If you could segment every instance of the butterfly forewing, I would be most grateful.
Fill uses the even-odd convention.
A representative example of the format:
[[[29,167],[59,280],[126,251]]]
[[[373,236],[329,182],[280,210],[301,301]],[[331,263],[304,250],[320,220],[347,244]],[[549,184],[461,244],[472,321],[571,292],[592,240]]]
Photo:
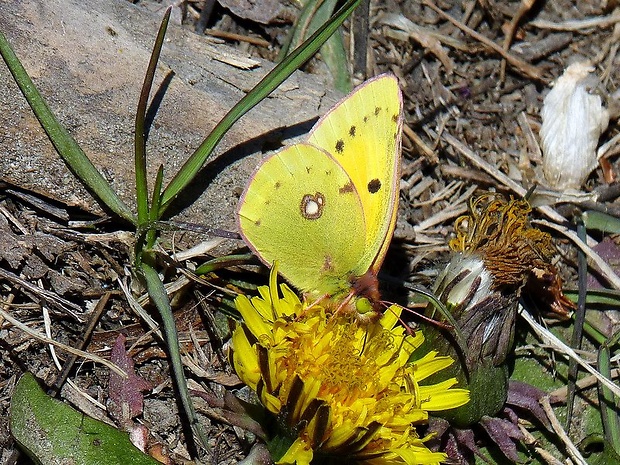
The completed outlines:
[[[318,122],[309,135],[308,142],[329,152],[350,176],[360,196],[366,222],[365,241],[365,251],[355,271],[358,276],[371,269],[376,273],[383,260],[395,226],[399,188],[400,168],[400,147],[402,123],[402,99],[396,77],[389,75],[383,75],[366,82],[338,104]]]

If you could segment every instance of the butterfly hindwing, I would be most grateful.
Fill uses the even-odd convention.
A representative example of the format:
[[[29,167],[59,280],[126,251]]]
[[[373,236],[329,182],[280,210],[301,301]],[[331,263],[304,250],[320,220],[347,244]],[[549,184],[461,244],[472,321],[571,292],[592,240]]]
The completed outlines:
[[[267,265],[278,259],[280,272],[292,283],[305,292],[332,294],[347,287],[346,278],[356,266],[364,249],[364,216],[359,196],[346,172],[330,155],[312,145],[304,144],[295,144],[267,158],[257,170],[241,200],[239,212],[240,229],[254,251]]]

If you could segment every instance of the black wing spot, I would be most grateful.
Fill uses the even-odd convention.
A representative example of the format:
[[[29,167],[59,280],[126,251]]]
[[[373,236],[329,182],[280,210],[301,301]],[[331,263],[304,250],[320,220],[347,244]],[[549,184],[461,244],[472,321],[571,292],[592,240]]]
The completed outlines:
[[[344,149],[345,144],[343,140],[341,139],[339,139],[336,143],[335,148],[338,153],[342,153]]]
[[[380,107],[375,107],[374,114],[376,116],[380,113],[381,109]]]
[[[349,130],[349,133],[350,137],[355,137],[356,133],[356,126],[352,125]]]
[[[381,189],[382,185],[380,180],[376,178],[375,178],[368,183],[368,192],[372,194],[376,193]]]

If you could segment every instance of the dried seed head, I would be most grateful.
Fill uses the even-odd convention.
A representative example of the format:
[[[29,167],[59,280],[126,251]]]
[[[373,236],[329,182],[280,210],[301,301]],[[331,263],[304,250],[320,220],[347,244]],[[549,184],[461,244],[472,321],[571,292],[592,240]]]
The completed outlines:
[[[526,200],[514,199],[507,200],[499,194],[488,193],[472,199],[469,208],[469,214],[459,218],[455,225],[455,238],[450,241],[450,247],[456,253],[436,281],[433,291],[450,311],[464,336],[467,345],[464,359],[470,371],[476,364],[492,362],[496,366],[503,364],[512,345],[517,305],[524,286],[528,285],[537,290],[538,299],[545,302],[559,315],[565,317],[573,304],[561,293],[561,281],[552,262],[555,252],[550,235],[529,224],[530,205]]]

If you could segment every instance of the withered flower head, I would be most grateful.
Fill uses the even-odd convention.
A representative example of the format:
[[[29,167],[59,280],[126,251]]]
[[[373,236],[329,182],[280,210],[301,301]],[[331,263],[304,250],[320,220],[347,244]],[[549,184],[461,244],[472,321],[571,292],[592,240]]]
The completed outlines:
[[[438,278],[433,290],[455,319],[463,343],[458,344],[455,337],[435,329],[428,329],[426,346],[459,359],[459,363],[433,378],[434,382],[445,376],[455,376],[470,387],[472,402],[453,413],[457,424],[464,425],[476,422],[484,415],[494,415],[505,403],[508,386],[508,372],[504,362],[512,347],[518,301],[525,286],[538,290],[554,310],[565,316],[573,304],[561,293],[561,281],[551,261],[555,252],[550,235],[530,225],[528,218],[531,208],[526,200],[506,199],[498,194],[486,194],[471,200],[469,214],[458,219],[455,226],[456,236],[449,244],[456,253]]]
[[[601,96],[589,91],[597,85],[596,78],[592,74],[595,69],[589,62],[577,62],[568,66],[563,74],[555,81],[553,89],[546,95],[541,113],[542,121],[540,132],[543,155],[543,172],[549,185],[559,191],[579,190],[590,174],[598,165],[597,150],[600,136],[607,128],[610,118],[608,110],[603,106]]]

